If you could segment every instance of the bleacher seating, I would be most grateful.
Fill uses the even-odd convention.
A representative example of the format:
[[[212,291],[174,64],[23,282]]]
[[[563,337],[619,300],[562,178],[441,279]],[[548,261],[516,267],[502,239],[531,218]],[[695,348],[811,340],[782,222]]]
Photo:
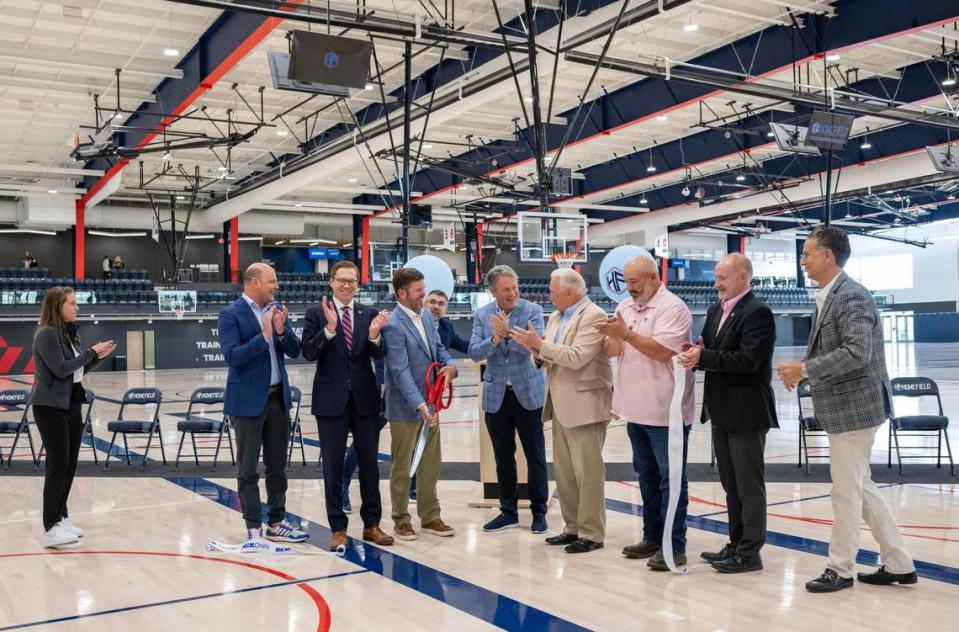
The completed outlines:
[[[41,267],[29,269],[10,267],[0,267],[0,305],[36,305],[42,302],[43,296],[48,289],[55,286],[68,285],[78,292],[78,302],[82,304],[157,304],[157,294],[146,270],[131,269],[113,271],[114,277],[109,279],[80,279],[54,278],[50,277],[49,269]]]

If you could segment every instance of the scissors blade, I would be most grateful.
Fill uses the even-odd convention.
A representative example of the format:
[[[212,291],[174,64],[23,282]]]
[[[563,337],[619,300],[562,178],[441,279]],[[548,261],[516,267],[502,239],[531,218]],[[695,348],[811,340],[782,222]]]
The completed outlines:
[[[429,424],[424,421],[422,424],[418,440],[414,451],[410,468],[410,478],[415,475],[425,449],[429,428]]]

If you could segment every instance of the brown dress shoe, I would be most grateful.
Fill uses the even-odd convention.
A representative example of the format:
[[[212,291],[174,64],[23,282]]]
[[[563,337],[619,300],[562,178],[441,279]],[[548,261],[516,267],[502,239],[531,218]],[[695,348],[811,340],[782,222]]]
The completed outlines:
[[[407,522],[408,523],[402,523],[394,526],[394,535],[397,539],[407,541],[417,540],[418,536],[411,524]]]
[[[345,529],[344,531],[337,531],[332,534],[330,549],[333,552],[345,552],[348,545],[348,541]]]
[[[622,551],[623,556],[630,559],[645,559],[653,556],[660,551],[661,545],[644,540],[636,544],[624,547]]]
[[[423,532],[442,537],[449,537],[455,535],[455,529],[443,522],[439,517],[427,523],[421,525],[421,529]]]
[[[382,546],[390,546],[394,544],[394,538],[383,532],[379,525],[374,525],[374,526],[363,529],[362,536],[362,540],[372,542],[377,545]]]

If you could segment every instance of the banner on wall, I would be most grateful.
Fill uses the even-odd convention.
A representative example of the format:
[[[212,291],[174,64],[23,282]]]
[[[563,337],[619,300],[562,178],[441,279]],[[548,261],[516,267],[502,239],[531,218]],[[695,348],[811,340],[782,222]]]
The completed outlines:
[[[443,243],[440,248],[448,251],[455,252],[456,245],[455,242],[455,226],[451,223],[449,226],[443,229]]]

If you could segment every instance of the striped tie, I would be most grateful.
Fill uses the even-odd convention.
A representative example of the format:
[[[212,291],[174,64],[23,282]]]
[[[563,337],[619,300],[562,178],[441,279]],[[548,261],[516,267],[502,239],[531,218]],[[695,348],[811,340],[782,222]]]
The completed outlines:
[[[343,306],[342,326],[346,347],[349,354],[352,354],[353,336],[352,324],[349,306]]]

